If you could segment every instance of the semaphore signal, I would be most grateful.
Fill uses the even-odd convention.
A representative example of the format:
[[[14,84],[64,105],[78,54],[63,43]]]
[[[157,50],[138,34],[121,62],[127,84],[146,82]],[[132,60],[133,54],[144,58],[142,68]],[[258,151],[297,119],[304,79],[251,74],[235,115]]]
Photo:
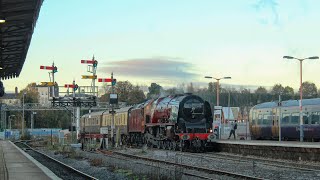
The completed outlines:
[[[59,71],[56,70],[58,69],[55,65],[54,67],[54,63],[52,63],[52,66],[40,66],[40,69],[46,70],[50,70],[52,72],[49,72],[49,74],[50,82],[42,82],[42,85],[48,86],[52,86],[53,87],[49,89],[51,89],[51,93],[49,93],[53,96],[51,97],[55,97],[55,92],[54,87],[55,89],[54,85],[55,83],[54,78],[54,74]],[[51,79],[50,74],[52,74],[52,82]]]
[[[82,79],[92,79],[92,93],[94,97],[95,95],[95,81],[97,78],[96,72],[97,68],[98,61],[96,60],[95,59],[93,55],[92,60],[81,60],[81,63],[84,64],[88,64],[87,72],[89,72],[93,74],[91,75],[82,75]]]
[[[75,86],[72,84],[65,84],[65,86],[63,87],[68,88],[73,88]]]
[[[54,70],[54,67],[52,66],[40,66],[40,69],[49,70]]]

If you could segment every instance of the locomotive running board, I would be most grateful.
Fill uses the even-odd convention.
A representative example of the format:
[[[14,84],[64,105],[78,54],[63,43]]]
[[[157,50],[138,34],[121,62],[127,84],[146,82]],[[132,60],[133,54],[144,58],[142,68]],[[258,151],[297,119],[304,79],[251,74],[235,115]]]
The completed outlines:
[[[176,124],[174,123],[148,123],[144,125],[148,126],[146,127],[160,126],[173,126]]]

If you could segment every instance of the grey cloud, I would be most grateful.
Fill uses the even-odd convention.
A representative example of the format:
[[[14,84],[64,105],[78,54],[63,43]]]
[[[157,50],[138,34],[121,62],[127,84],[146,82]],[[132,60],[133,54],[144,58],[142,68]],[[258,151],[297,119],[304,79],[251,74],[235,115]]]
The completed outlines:
[[[120,61],[115,61],[104,63],[100,69],[105,72],[113,72],[119,75],[123,76],[136,77],[152,79],[170,79],[174,81],[177,80],[190,80],[197,77],[198,74],[191,72],[194,66],[193,64],[185,62],[179,61],[179,58],[158,57],[156,58],[150,58],[132,59]]]

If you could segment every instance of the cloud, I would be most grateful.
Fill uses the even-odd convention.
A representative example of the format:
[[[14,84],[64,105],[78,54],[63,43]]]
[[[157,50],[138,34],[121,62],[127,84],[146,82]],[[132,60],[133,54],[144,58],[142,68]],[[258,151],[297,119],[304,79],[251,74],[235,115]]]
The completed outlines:
[[[275,25],[279,25],[279,18],[278,7],[278,3],[275,1],[277,0],[260,0],[255,4],[253,6],[258,13],[259,13],[258,22],[259,22],[264,25],[271,24]]]
[[[180,58],[160,57],[156,57],[154,58],[150,58],[132,59],[120,61],[115,61],[104,63],[100,69],[105,72],[113,72],[119,75],[123,76],[150,79],[150,80],[155,79],[170,80],[171,82],[185,80],[189,81],[193,79],[198,77],[199,75],[193,72],[194,65],[190,63],[186,62],[182,62]]]

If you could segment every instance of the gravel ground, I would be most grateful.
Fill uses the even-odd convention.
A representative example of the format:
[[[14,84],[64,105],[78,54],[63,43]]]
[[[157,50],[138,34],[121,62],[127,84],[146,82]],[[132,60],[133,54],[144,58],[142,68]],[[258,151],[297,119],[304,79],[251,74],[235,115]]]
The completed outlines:
[[[122,157],[115,155],[105,155],[100,153],[96,153],[81,151],[77,151],[77,156],[84,158],[81,160],[77,159],[67,158],[63,155],[54,153],[54,151],[48,150],[41,150],[41,151],[73,167],[86,173],[99,179],[153,179],[173,179],[177,180],[184,179],[191,179],[197,180],[202,178],[196,178],[192,176],[186,175],[184,169],[177,167],[171,167],[158,163],[141,160],[135,160]],[[230,177],[222,176],[210,176],[203,173],[202,172],[201,176],[211,177],[214,179],[221,179],[228,180],[235,179]],[[100,167],[91,167],[89,161],[100,159],[101,163]],[[189,171],[189,173],[197,174],[199,172],[193,172]],[[93,170],[93,168],[97,170]]]
[[[235,179],[231,177],[213,175],[187,170],[177,167],[165,165],[161,163],[149,162],[137,159],[130,159],[115,155],[115,154],[106,155],[99,153],[86,152],[82,151],[77,151],[77,156],[83,157],[80,159],[66,158],[66,155],[56,154],[53,152],[55,151],[45,150],[45,153],[75,168],[99,179],[201,179],[186,175],[186,171],[188,173],[201,175],[215,179]],[[320,171],[306,171],[287,168],[280,168],[275,166],[263,165],[252,161],[251,163],[243,161],[219,158],[213,159],[211,158],[201,157],[201,154],[191,154],[172,151],[149,149],[145,148],[141,149],[127,148],[120,150],[116,150],[122,153],[130,154],[172,162],[221,170],[234,172],[240,174],[249,175],[266,179],[320,179]],[[94,160],[101,160],[100,167],[90,166],[90,162]],[[224,156],[229,154],[227,153],[223,153]],[[232,153],[229,157],[235,156]],[[220,153],[214,153],[215,156]],[[208,156],[209,154],[204,154]]]
[[[142,149],[126,149],[124,150],[120,150],[119,152],[147,157],[162,160],[179,163],[187,164],[189,165],[205,167],[219,170],[230,171],[241,174],[254,176],[267,179],[320,179],[320,171],[305,171],[293,169],[274,167],[260,164],[252,162],[252,163],[231,160],[221,159],[216,159],[214,160],[199,156],[194,156],[179,152],[172,151],[158,150],[154,150],[144,149],[142,154]]]
[[[59,177],[64,180],[84,180],[86,179],[82,177],[75,173],[73,173],[68,170],[64,169],[64,167],[63,167],[57,163],[56,162],[48,161],[48,159],[43,157],[43,155],[42,155],[30,150],[31,151],[26,151],[27,153],[43,165],[50,169],[51,171]]]
[[[91,166],[90,162],[90,158],[78,158],[74,159],[75,158],[69,158],[64,155],[55,153],[54,151],[46,150],[43,149],[40,151],[66,164],[73,167],[78,170],[90,175],[101,180],[107,179],[111,179],[124,180],[130,179],[130,174],[120,170],[114,169],[115,168],[108,166],[104,166],[102,163],[102,166]],[[97,158],[91,158],[92,159],[99,159]],[[76,153],[81,156],[80,154]],[[91,154],[93,153],[88,153]]]

